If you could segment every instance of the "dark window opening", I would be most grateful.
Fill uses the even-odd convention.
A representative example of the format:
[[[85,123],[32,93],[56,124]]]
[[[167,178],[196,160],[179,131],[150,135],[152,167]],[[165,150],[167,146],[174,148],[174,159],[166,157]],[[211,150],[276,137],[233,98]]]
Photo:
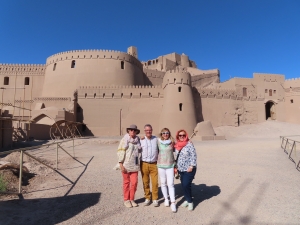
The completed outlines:
[[[9,77],[4,77],[4,85],[9,85]]]
[[[121,93],[121,98],[123,98],[123,93]]]
[[[178,92],[181,92],[181,87],[178,87]]]
[[[75,68],[76,63],[75,60],[72,60],[71,64],[71,68]]]
[[[270,88],[269,92],[269,96],[272,96],[272,90]]]
[[[103,93],[103,99],[105,97],[105,93]]]
[[[179,110],[182,111],[182,105],[184,104],[180,103],[179,106]]]
[[[142,95],[140,92],[140,97],[141,99]]]
[[[96,97],[96,93],[94,93],[94,99]]]
[[[293,103],[293,99],[290,99],[290,102]]]
[[[268,91],[269,90],[265,89],[265,93],[268,93]]]
[[[243,88],[243,96],[246,97],[247,97],[247,88]]]
[[[25,85],[29,85],[30,81],[30,78],[29,77],[25,77],[25,82],[24,83]]]
[[[132,93],[130,93],[130,98],[132,98]]]
[[[112,93],[112,98],[114,98],[114,93]]]
[[[124,61],[121,61],[121,69],[124,69]]]
[[[85,99],[87,97],[87,93],[85,93]]]
[[[276,94],[276,90],[273,90],[273,93]]]

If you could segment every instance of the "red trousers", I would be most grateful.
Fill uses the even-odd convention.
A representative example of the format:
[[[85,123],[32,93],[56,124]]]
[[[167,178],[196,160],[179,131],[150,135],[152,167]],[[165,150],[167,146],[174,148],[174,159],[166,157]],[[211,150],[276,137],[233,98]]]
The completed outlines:
[[[128,172],[126,173],[122,172],[123,180],[123,189],[124,201],[129,200],[134,200],[134,196],[137,189],[138,179],[138,172]]]

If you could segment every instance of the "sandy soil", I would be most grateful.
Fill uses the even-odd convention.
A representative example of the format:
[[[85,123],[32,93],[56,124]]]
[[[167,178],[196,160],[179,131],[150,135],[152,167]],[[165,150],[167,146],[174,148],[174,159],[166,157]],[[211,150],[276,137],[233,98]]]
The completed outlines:
[[[228,140],[220,141],[194,142],[198,157],[198,167],[195,179],[192,186],[195,208],[193,212],[189,212],[185,209],[179,208],[177,213],[172,213],[170,208],[163,206],[163,199],[160,191],[160,207],[143,206],[143,190],[140,176],[136,197],[139,207],[128,209],[123,206],[121,185],[122,181],[120,172],[112,169],[117,162],[116,151],[118,137],[112,138],[95,138],[76,141],[75,154],[78,161],[74,160],[65,153],[60,150],[59,161],[59,174],[53,171],[35,170],[36,176],[29,181],[21,200],[16,197],[6,197],[0,201],[0,224],[128,224],[290,224],[300,224],[300,173],[284,151],[280,147],[279,135],[300,135],[300,125],[268,121],[263,123],[238,127],[220,127],[215,129],[218,134],[225,134]],[[36,156],[44,159],[55,166],[55,146],[30,152]],[[179,205],[184,199],[179,180],[175,180],[176,199]],[[69,143],[62,146],[72,154],[72,148]],[[295,157],[300,157],[300,151]]]

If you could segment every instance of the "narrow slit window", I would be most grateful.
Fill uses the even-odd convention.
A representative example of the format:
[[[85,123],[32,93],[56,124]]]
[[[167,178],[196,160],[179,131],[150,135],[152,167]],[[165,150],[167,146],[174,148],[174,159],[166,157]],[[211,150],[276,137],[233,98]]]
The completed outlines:
[[[272,96],[272,90],[270,88],[269,92],[269,96]]]
[[[178,87],[178,92],[181,92],[181,87]]]
[[[71,64],[71,68],[75,68],[76,63],[75,60],[72,60]]]
[[[268,89],[265,89],[265,93],[268,93]]]
[[[94,93],[94,99],[96,97],[96,93]]]
[[[293,103],[293,99],[290,99],[290,102]]]
[[[24,83],[25,85],[29,85],[30,81],[30,78],[29,77],[25,77],[25,82]]]
[[[180,103],[179,106],[179,110],[182,111],[182,105],[184,104]]]
[[[4,77],[4,85],[9,85],[9,77]]]
[[[53,71],[57,70],[56,69],[56,65],[58,64],[54,63],[53,67]]]
[[[247,97],[247,88],[243,88],[243,96],[246,97]]]
[[[121,69],[124,69],[124,61],[121,61]]]

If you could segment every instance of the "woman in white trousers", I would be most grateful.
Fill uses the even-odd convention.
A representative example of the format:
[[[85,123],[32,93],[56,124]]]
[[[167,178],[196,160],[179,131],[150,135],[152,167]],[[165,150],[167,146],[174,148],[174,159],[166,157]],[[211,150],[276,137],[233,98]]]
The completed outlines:
[[[163,128],[160,134],[160,138],[158,140],[159,153],[157,162],[158,172],[161,184],[161,189],[165,200],[164,204],[167,208],[170,204],[168,197],[168,191],[169,193],[171,203],[171,208],[172,212],[177,212],[175,199],[174,176],[174,164],[175,162],[173,153],[174,151],[174,141],[168,128]]]

